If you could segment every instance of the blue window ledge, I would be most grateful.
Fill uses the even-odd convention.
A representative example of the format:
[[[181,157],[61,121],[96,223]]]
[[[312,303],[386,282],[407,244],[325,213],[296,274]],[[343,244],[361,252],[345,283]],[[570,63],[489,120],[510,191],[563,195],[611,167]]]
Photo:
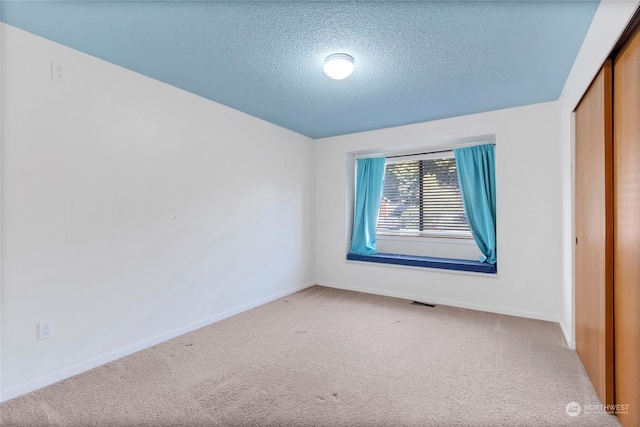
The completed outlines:
[[[419,256],[395,254],[379,253],[375,255],[366,255],[351,253],[347,253],[347,260],[411,266],[418,267],[432,268],[493,274],[497,274],[497,264],[490,264],[483,262],[468,260],[443,258]]]

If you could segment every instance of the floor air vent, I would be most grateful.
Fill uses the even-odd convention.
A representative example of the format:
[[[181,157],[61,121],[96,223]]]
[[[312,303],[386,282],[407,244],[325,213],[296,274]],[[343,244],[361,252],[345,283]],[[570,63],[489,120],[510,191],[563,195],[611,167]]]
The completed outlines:
[[[415,305],[424,306],[434,308],[437,306],[435,304],[431,304],[415,301],[414,301],[410,304]]]

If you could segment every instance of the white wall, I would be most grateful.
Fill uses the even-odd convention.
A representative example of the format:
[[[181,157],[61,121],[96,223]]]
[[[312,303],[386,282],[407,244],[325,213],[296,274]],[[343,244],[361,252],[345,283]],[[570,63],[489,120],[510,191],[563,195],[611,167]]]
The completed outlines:
[[[323,139],[316,141],[316,244],[316,279],[318,284],[457,306],[557,321],[561,312],[562,284],[562,215],[561,160],[559,103],[547,103],[412,125]],[[345,261],[350,235],[351,212],[350,179],[353,173],[353,152],[384,152],[401,146],[404,151],[410,146],[425,148],[487,135],[495,135],[496,147],[498,275],[465,273],[419,268],[413,268]],[[533,291],[526,291],[523,286],[528,278],[533,279]]]
[[[2,29],[2,150],[2,399],[7,399],[242,310],[315,283],[314,148],[310,139],[183,91],[3,24]],[[37,322],[53,319],[55,338],[37,342]],[[61,83],[51,80],[51,60],[59,61],[68,68],[68,82]]]
[[[633,15],[639,3],[638,1],[611,1],[603,0],[600,4],[592,23],[564,87],[559,101],[562,127],[561,136],[563,211],[563,284],[561,325],[570,345],[575,348],[574,299],[574,245],[575,237],[573,205],[574,201],[574,174],[573,170],[574,148],[573,111],[584,93],[608,56]]]
[[[453,238],[414,237],[382,235],[376,235],[376,241],[377,251],[380,253],[402,254],[446,258],[476,260],[481,256],[481,252],[473,239]]]

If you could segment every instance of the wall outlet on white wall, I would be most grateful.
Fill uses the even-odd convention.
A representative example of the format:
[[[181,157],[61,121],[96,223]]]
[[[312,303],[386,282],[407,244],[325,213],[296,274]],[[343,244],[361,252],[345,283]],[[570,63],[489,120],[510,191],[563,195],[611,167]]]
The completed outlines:
[[[52,79],[57,81],[64,82],[66,81],[66,70],[64,65],[56,61],[52,61],[51,64],[51,69]]]
[[[39,340],[43,340],[45,339],[52,338],[53,336],[53,321],[51,320],[47,320],[49,321],[45,321],[38,324]]]
[[[525,281],[525,284],[524,289],[528,291],[534,290],[533,289],[533,282],[531,278],[527,278]]]

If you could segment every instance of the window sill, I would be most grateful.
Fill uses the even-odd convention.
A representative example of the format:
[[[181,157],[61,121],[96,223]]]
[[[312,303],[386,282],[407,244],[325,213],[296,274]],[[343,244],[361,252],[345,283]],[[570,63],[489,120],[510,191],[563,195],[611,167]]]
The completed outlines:
[[[408,233],[395,233],[376,231],[376,238],[389,239],[424,239],[447,240],[469,242],[475,245],[475,241],[472,235],[451,233]]]
[[[473,246],[476,246],[476,241],[472,238],[467,238],[439,236],[438,237],[422,235],[398,235],[380,234],[376,234],[376,240],[381,241],[415,242],[417,243],[450,244]]]
[[[457,259],[429,257],[408,255],[381,253],[374,255],[366,255],[347,253],[347,260],[399,265],[418,267],[442,269],[493,274],[497,274],[497,264],[492,265],[487,263],[477,261]]]

